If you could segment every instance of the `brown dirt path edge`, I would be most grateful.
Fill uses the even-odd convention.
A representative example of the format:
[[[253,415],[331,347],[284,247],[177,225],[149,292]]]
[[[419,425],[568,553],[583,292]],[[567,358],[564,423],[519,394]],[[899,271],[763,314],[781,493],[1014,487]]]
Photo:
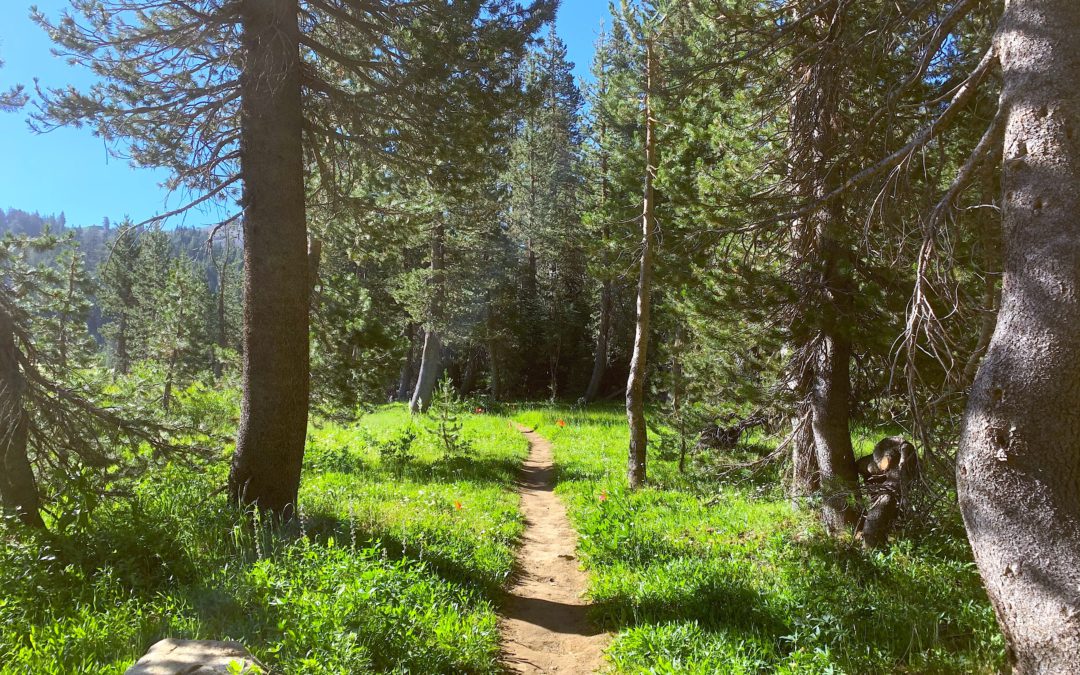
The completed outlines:
[[[587,587],[587,575],[580,570],[576,555],[577,535],[571,526],[562,501],[553,493],[554,471],[551,443],[531,429],[516,425],[529,442],[530,454],[523,466],[519,481],[521,504],[526,526],[518,556],[518,576],[504,603],[500,626],[503,638],[503,664],[509,672],[529,674],[546,673],[594,673],[604,665],[603,652],[611,636],[594,628],[587,618],[588,603],[581,598]]]

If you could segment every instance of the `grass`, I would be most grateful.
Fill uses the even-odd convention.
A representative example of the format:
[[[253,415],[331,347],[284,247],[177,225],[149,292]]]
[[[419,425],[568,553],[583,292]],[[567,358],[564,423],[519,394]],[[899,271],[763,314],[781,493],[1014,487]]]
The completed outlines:
[[[924,533],[916,543],[900,540],[881,552],[865,552],[852,542],[836,542],[824,535],[812,514],[794,508],[776,488],[776,478],[726,485],[700,460],[688,475],[678,474],[677,462],[652,451],[649,486],[633,494],[625,491],[627,433],[624,414],[615,408],[582,410],[556,406],[521,410],[516,419],[536,428],[553,442],[558,475],[557,492],[569,503],[570,517],[580,534],[580,554],[589,572],[597,621],[617,634],[608,655],[617,671],[627,673],[782,673],[997,672],[1004,660],[1003,643],[959,527]],[[866,453],[873,443],[864,438],[859,450]]]
[[[408,448],[408,459],[379,451],[412,424],[404,408],[392,405],[349,425],[316,422],[311,431],[301,497],[302,527],[284,537],[248,525],[227,503],[220,490],[227,466],[224,460],[201,473],[173,467],[145,476],[130,499],[110,500],[74,519],[67,530],[31,539],[10,525],[0,525],[0,674],[121,674],[151,643],[163,637],[239,640],[276,671],[292,674],[386,672],[457,673],[497,672],[497,594],[511,571],[514,545],[523,528],[512,486],[513,471],[526,452],[526,444],[505,419],[490,415],[462,415],[462,436],[472,448],[466,456],[447,458],[423,430]]]
[[[310,431],[301,496],[302,525],[282,534],[253,526],[228,505],[220,489],[228,466],[225,458],[202,471],[173,467],[154,470],[137,484],[131,497],[100,502],[74,490],[50,536],[33,536],[0,521],[0,674],[119,674],[161,637],[239,640],[279,673],[498,673],[497,604],[512,568],[514,547],[524,528],[512,482],[527,445],[504,416],[460,413],[462,447],[449,452],[400,406],[387,406],[347,424],[316,420]],[[774,474],[724,484],[706,456],[698,456],[684,476],[668,449],[652,448],[649,487],[631,494],[624,489],[627,433],[621,409],[582,410],[553,406],[521,409],[516,418],[539,429],[555,445],[558,489],[580,534],[580,555],[590,574],[597,621],[617,634],[609,653],[611,668],[622,673],[776,673],[994,672],[1003,666],[1003,645],[961,532],[955,521],[875,553],[824,536],[812,514],[792,507],[779,490]],[[860,434],[859,453],[868,452],[879,432]],[[768,439],[756,438],[757,451],[768,451]]]

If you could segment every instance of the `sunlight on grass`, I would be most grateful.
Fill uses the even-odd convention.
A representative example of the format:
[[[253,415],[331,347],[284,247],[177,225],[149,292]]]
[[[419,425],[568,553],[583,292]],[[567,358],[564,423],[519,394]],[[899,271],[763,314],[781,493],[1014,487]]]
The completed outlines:
[[[625,489],[627,434],[624,412],[615,408],[580,410],[563,406],[520,411],[515,418],[553,440],[560,483],[556,491],[568,501],[571,518],[580,533],[580,553],[590,576],[597,621],[618,634],[608,654],[620,673],[891,672],[995,672],[1003,662],[1003,644],[964,541],[946,535],[930,536],[916,544],[903,540],[878,553],[825,538],[812,514],[794,509],[775,488],[721,484],[704,463],[688,476],[679,475],[676,462],[650,457],[650,486],[633,494]]]
[[[381,459],[377,446],[412,423],[406,409],[391,405],[348,426],[316,421],[311,432],[301,498],[302,526],[284,538],[247,527],[220,490],[227,467],[223,460],[201,473],[175,468],[146,475],[133,499],[107,502],[91,514],[84,527],[46,539],[16,538],[0,527],[0,673],[57,675],[121,673],[152,643],[163,637],[240,640],[262,661],[289,674],[385,672],[498,672],[496,661],[499,640],[495,602],[513,564],[513,548],[522,528],[512,481],[527,444],[504,417],[462,414],[463,437],[472,447],[468,458],[444,458],[430,437],[420,429],[406,460]]]

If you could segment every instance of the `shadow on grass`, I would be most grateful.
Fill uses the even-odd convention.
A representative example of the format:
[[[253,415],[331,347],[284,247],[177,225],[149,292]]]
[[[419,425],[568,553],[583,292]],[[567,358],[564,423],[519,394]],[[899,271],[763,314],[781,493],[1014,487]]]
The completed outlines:
[[[389,462],[379,466],[374,466],[358,460],[350,464],[311,469],[316,476],[322,473],[335,473],[353,476],[360,476],[375,480],[382,478],[390,480],[407,480],[418,484],[463,481],[481,484],[511,485],[521,461],[511,458],[489,458],[453,457],[436,460],[430,463],[411,461]]]
[[[835,663],[850,672],[868,672],[887,664],[892,670],[918,666],[954,673],[965,655],[989,653],[992,636],[977,615],[962,609],[966,604],[984,598],[976,580],[953,577],[947,567],[931,573],[932,561],[894,562],[890,558],[821,537],[788,544],[764,565],[755,557],[739,561],[734,579],[730,568],[698,569],[680,580],[678,571],[666,571],[668,588],[642,598],[632,583],[618,589],[595,607],[595,619],[608,630],[618,631],[633,627],[658,626],[675,622],[695,622],[704,633],[763,638],[771,643],[776,655],[786,659],[795,649],[826,649]],[[688,559],[724,555],[718,550],[707,553],[671,552],[655,560]],[[632,566],[642,572],[660,563],[641,562]],[[947,653],[959,657],[950,662]]]
[[[705,631],[721,629],[768,635],[777,639],[790,631],[784,617],[775,611],[764,594],[740,582],[703,579],[702,583],[680,590],[676,597],[653,597],[641,601],[625,595],[605,600],[594,606],[594,618],[604,629],[615,630],[645,624],[660,624],[678,621],[696,621]]]
[[[476,590],[489,600],[496,601],[503,593],[506,577],[491,574],[471,565],[466,561],[426,546],[417,546],[385,530],[369,527],[360,527],[357,523],[325,514],[318,514],[310,517],[305,525],[309,539],[325,546],[332,537],[338,546],[343,542],[351,542],[354,546],[367,547],[377,544],[391,560],[406,559],[423,562],[437,576],[446,581]]]

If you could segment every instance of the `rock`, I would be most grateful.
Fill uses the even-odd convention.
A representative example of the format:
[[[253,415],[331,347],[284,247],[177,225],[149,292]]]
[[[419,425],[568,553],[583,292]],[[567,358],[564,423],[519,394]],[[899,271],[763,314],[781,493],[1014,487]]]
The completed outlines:
[[[265,667],[261,664],[238,642],[165,639],[154,644],[138,662],[126,671],[126,675],[222,675],[230,673],[229,666],[235,663],[233,672],[250,674],[267,672]],[[234,670],[239,665],[240,671]]]

